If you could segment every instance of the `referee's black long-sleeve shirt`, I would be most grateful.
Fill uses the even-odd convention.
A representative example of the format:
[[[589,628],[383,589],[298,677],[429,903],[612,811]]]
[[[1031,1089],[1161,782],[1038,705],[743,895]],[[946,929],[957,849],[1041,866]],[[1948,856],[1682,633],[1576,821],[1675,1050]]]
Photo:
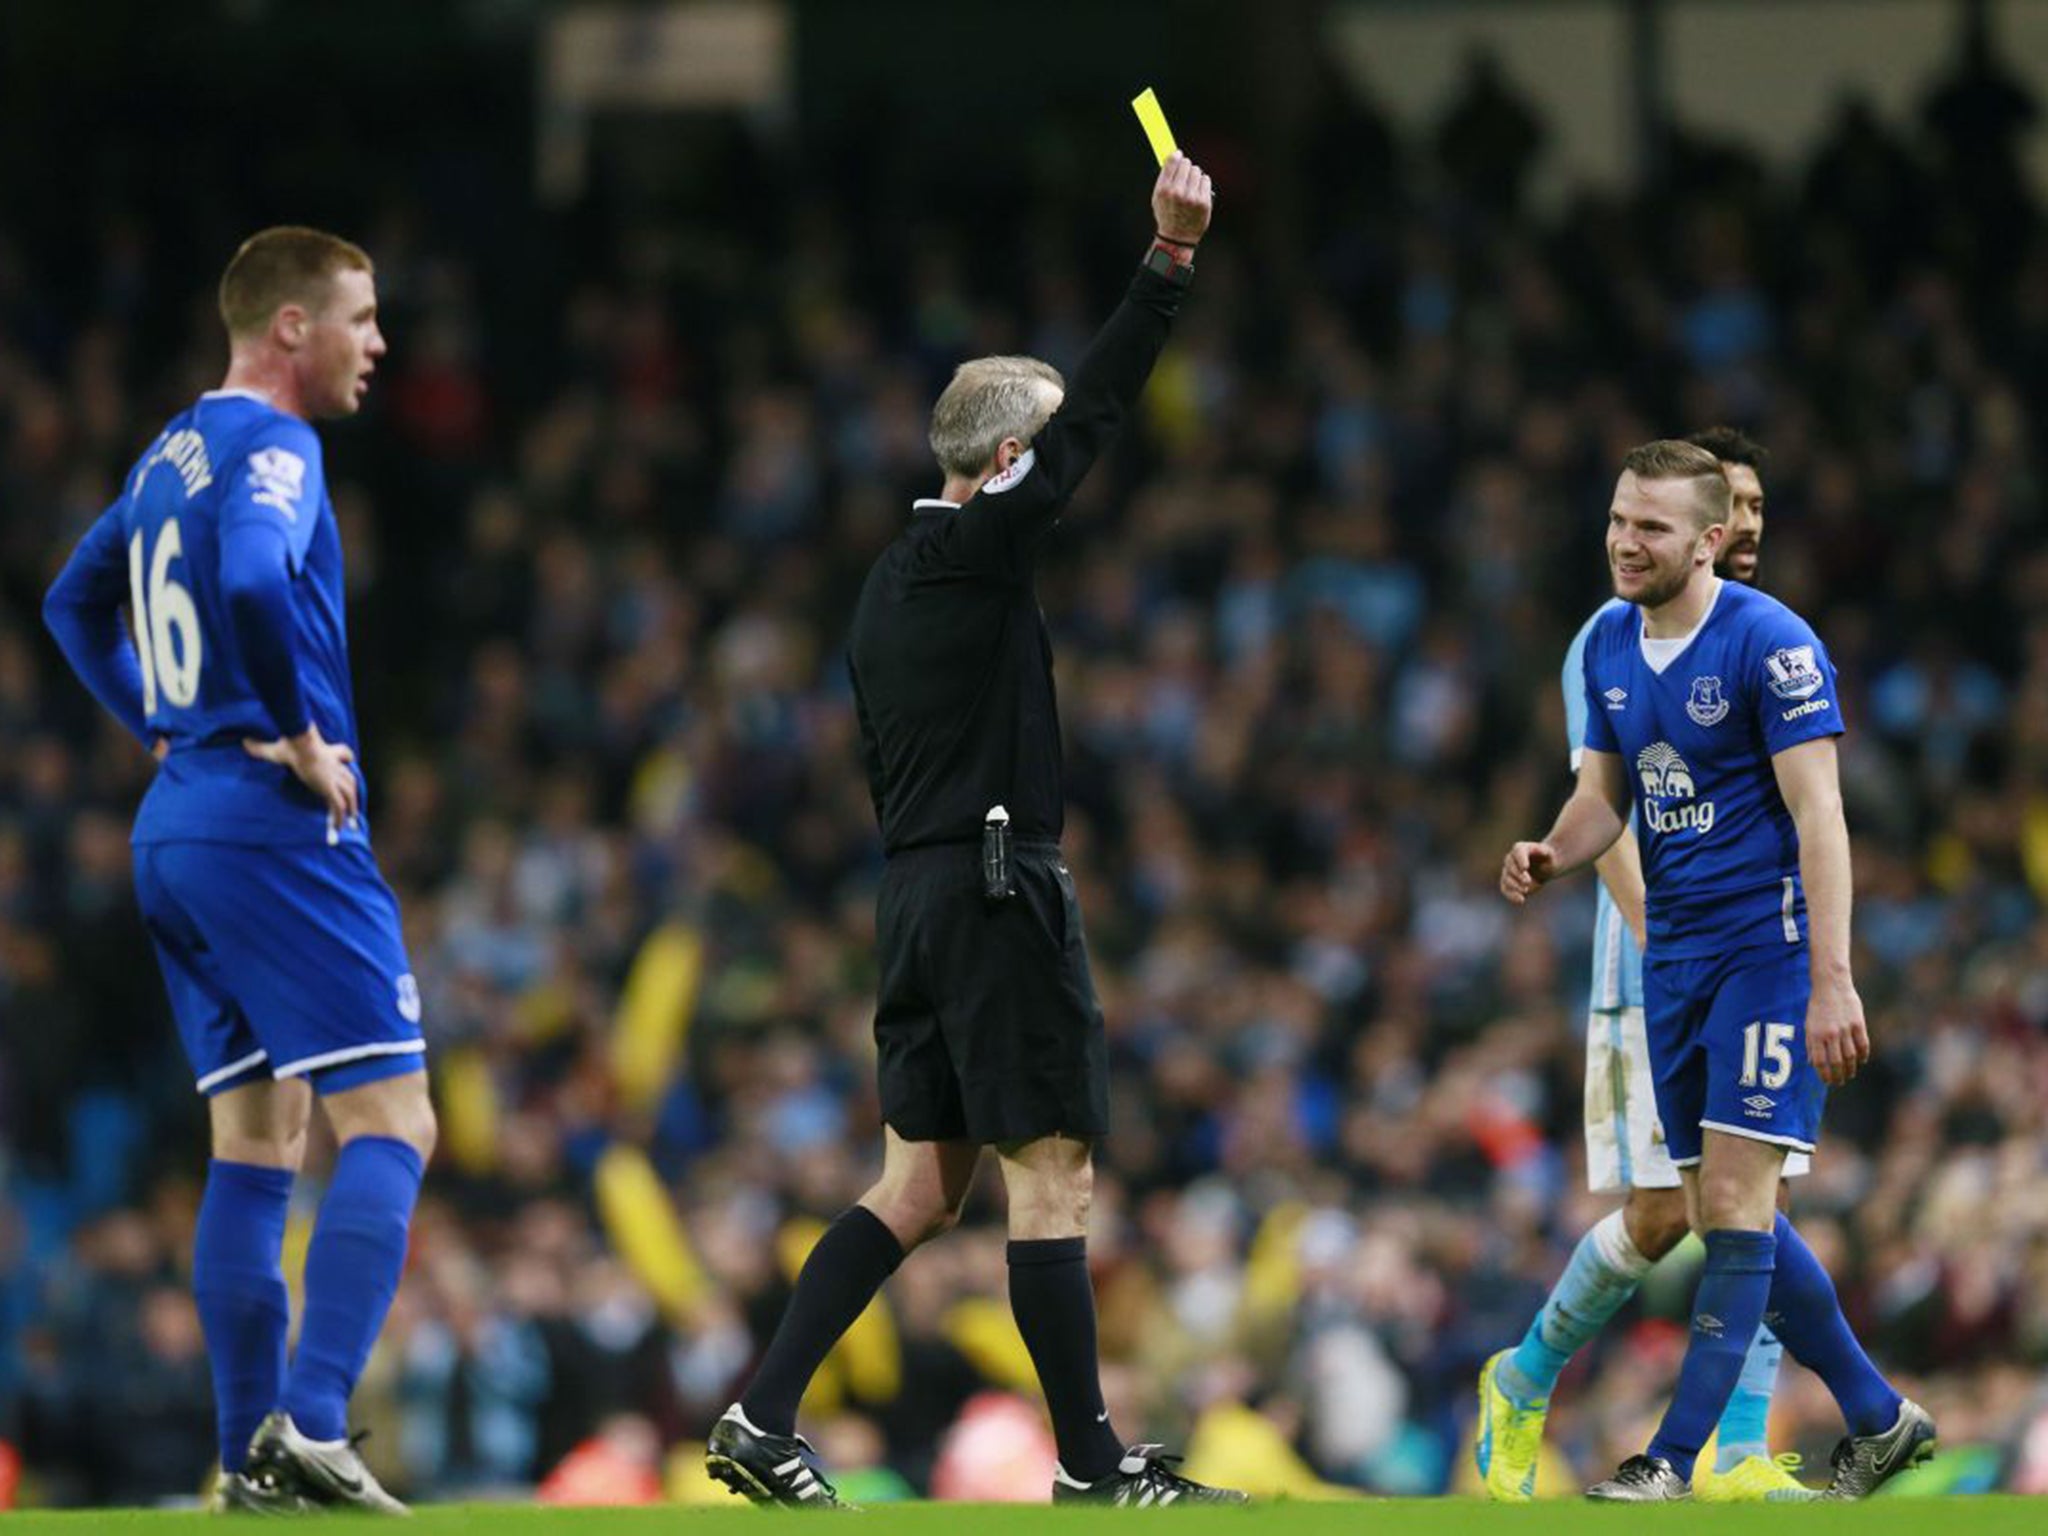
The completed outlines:
[[[865,580],[848,647],[865,766],[886,852],[938,844],[978,842],[988,809],[1006,806],[1014,838],[1055,840],[1063,828],[1062,752],[1050,643],[1035,592],[1034,565],[1038,545],[1131,408],[1157,360],[1191,272],[1185,267],[1168,277],[1145,266],[1074,371],[1061,407],[1015,464],[963,504],[917,501],[909,526],[881,555]]]

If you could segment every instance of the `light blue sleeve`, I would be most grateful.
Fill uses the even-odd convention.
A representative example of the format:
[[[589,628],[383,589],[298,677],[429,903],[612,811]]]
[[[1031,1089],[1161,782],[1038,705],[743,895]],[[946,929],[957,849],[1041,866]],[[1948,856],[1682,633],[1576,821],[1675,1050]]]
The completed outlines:
[[[1597,610],[1581,627],[1569,645],[1562,668],[1562,687],[1569,758],[1572,767],[1576,772],[1584,746],[1589,711],[1584,670],[1584,654],[1589,635],[1599,616]]]

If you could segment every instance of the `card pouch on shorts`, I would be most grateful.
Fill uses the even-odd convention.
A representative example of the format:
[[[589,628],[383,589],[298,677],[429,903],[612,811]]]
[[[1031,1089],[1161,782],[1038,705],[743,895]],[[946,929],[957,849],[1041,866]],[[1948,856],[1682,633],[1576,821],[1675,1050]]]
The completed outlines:
[[[987,901],[999,901],[1007,899],[1015,893],[1009,818],[1005,807],[998,805],[990,809],[985,820],[982,843],[983,896]]]

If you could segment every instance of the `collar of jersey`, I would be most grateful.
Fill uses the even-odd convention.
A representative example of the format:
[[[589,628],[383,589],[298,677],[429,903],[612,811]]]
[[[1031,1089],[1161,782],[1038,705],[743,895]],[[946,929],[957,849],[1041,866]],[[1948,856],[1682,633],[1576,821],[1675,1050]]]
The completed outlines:
[[[1716,585],[1707,609],[1693,628],[1682,637],[1666,637],[1657,643],[1677,642],[1660,663],[1654,658],[1648,648],[1652,641],[1646,632],[1646,619],[1638,609],[1638,647],[1644,661],[1654,673],[1660,676],[1684,653],[1703,631],[1718,610],[1719,599],[1727,584],[1725,578],[1715,577]]]
[[[913,502],[913,514],[928,513],[942,511],[957,511],[963,504],[939,498],[920,498]]]
[[[204,391],[201,400],[238,399],[246,399],[275,408],[274,403],[265,396],[250,389],[220,389]]]

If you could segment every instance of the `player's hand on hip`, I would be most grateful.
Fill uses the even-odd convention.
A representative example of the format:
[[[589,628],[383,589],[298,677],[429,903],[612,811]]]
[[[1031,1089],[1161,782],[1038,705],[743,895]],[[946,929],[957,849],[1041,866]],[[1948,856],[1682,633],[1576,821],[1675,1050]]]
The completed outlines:
[[[1198,244],[1208,228],[1213,210],[1213,190],[1210,177],[1185,155],[1176,150],[1160,169],[1151,200],[1158,234],[1168,240],[1188,245]]]
[[[243,747],[250,756],[286,767],[328,808],[330,839],[344,826],[353,825],[358,813],[358,784],[351,766],[356,755],[348,745],[325,743],[316,724],[312,724],[298,736],[268,741],[244,740]]]
[[[1815,987],[1809,1003],[1806,1026],[1809,1060],[1827,1085],[1840,1086],[1850,1081],[1870,1056],[1870,1042],[1861,999],[1850,982],[1841,982]]]
[[[1523,841],[1513,845],[1504,859],[1499,887],[1505,898],[1516,905],[1524,904],[1530,895],[1554,876],[1556,863],[1555,851],[1547,843]]]

